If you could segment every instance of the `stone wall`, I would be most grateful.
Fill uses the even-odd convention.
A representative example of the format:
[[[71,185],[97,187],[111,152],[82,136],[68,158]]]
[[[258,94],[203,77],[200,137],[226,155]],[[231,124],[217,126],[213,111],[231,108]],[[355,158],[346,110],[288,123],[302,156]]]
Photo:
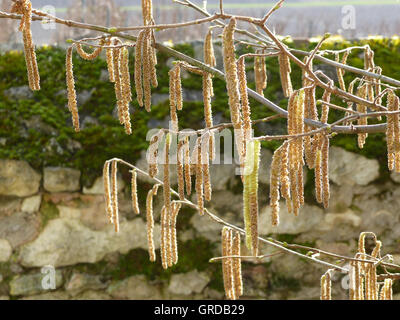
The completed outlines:
[[[189,210],[183,210],[178,218],[179,262],[172,270],[162,271],[158,255],[156,264],[148,262],[144,215],[134,216],[129,196],[130,187],[121,175],[118,180],[121,221],[120,232],[116,234],[107,221],[104,207],[102,177],[97,178],[91,187],[81,187],[79,170],[59,167],[45,167],[42,172],[36,172],[26,161],[0,160],[0,294],[2,299],[194,299],[202,298],[223,299],[220,264],[207,264],[209,258],[220,255],[220,225]],[[384,183],[379,183],[379,162],[332,146],[330,153],[331,205],[327,211],[309,200],[297,218],[287,213],[282,203],[281,224],[275,229],[270,226],[270,208],[268,204],[268,185],[271,151],[263,149],[260,176],[260,234],[295,243],[304,243],[344,255],[353,255],[356,248],[356,239],[361,231],[374,231],[383,242],[383,253],[393,253],[396,260],[400,260],[398,241],[400,237],[399,218],[400,192],[397,184],[400,180],[400,175],[393,175]],[[321,267],[290,255],[279,255],[259,264],[243,262],[244,298],[281,299],[317,299],[319,295],[319,279],[323,271]],[[213,195],[209,208],[228,221],[242,226],[242,194],[236,186],[241,185],[234,173],[234,165],[216,165],[211,168]],[[55,289],[44,289],[42,283],[46,273],[42,268],[49,265],[55,268]],[[345,300],[347,292],[342,287],[342,276],[334,279],[333,297]],[[140,209],[144,211],[143,196],[150,187],[149,181],[139,176]],[[162,196],[155,199],[156,226],[155,231],[156,247],[159,248],[159,215]],[[276,251],[264,245],[261,249],[263,254]],[[136,165],[145,167],[144,153]],[[176,173],[172,169],[171,179],[176,182]]]

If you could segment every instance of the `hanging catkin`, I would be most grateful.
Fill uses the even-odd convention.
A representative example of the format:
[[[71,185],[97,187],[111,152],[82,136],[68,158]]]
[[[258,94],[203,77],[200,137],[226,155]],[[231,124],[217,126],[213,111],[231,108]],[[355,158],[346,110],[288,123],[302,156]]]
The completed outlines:
[[[235,295],[234,290],[235,290],[234,283],[234,278],[232,270],[232,258],[224,258],[222,262],[222,268],[223,278],[225,293],[228,299],[234,299]],[[228,257],[232,256],[232,230],[225,226],[222,230],[222,257]]]
[[[176,64],[175,67],[169,71],[169,94],[170,110],[171,128],[174,132],[178,132],[178,121],[176,107],[176,80],[175,82],[176,76],[176,69],[179,68]]]
[[[242,164],[242,157],[244,148],[242,126],[240,110],[240,100],[239,85],[236,61],[235,61],[234,32],[236,25],[236,19],[232,17],[224,29],[223,34],[223,54],[224,66],[226,77],[226,84],[230,109],[231,119],[235,134],[235,141],[240,159]]]
[[[135,50],[135,71],[134,69],[135,86],[137,98],[138,103],[140,107],[143,107],[143,93],[142,72],[142,67],[143,53],[142,55],[143,43],[144,39],[146,30],[143,30],[139,32],[136,43]]]
[[[345,82],[343,77],[345,72],[344,69],[340,68],[336,68],[338,80],[340,88],[344,91],[346,91],[346,87]],[[347,63],[347,59],[350,52],[351,51],[345,51],[342,58],[341,62],[342,64],[346,64]],[[340,56],[338,52],[337,54],[336,52],[335,57],[336,62],[339,62]]]
[[[103,175],[104,195],[105,199],[107,216],[110,223],[114,222],[113,221],[113,211],[111,198],[110,175],[110,169],[109,171],[110,166],[110,162],[107,160],[104,164],[103,171]]]
[[[321,278],[321,294],[320,299],[323,300],[331,300],[331,279],[330,270],[328,270]]]
[[[303,137],[295,137],[289,140],[289,149],[288,153],[289,157],[289,176],[291,189],[290,192],[292,200],[292,210],[297,217],[299,209],[304,202],[303,177],[304,153],[304,144]],[[288,134],[293,135],[304,134],[304,102],[305,96],[304,89],[293,91],[289,99],[288,112]]]
[[[113,214],[112,215],[113,219],[113,223],[115,227],[115,232],[119,232],[119,223],[118,202],[118,196],[117,175],[117,166],[118,162],[114,160],[111,163],[111,197]]]
[[[150,177],[153,178],[158,174],[158,156],[159,144],[162,139],[164,135],[164,131],[161,129],[160,131],[151,138],[148,150],[148,165],[149,163],[148,172]]]
[[[264,96],[263,91],[267,86],[267,75],[266,70],[265,57],[263,56],[256,56],[254,59],[254,72],[256,87],[256,92],[261,95]],[[262,54],[262,50],[258,50],[257,49],[256,54]]]
[[[154,262],[156,259],[155,249],[154,242],[154,227],[153,206],[153,198],[157,193],[160,184],[155,184],[152,189],[150,189],[147,195],[146,202],[146,215],[147,233],[148,247],[149,257],[150,261]]]
[[[164,205],[166,209],[166,213],[168,217],[171,215],[171,193],[170,186],[169,165],[169,153],[171,141],[171,136],[169,133],[166,134],[164,151],[163,174],[163,187]]]
[[[258,253],[258,173],[260,157],[260,149],[261,145],[259,140],[252,140],[247,143],[246,150],[245,163],[243,175],[243,186],[244,184],[243,193],[244,220],[246,235],[246,245],[251,251],[252,255],[256,256]]]
[[[357,95],[361,98],[366,99],[367,95],[367,85],[365,84],[361,86],[360,86],[357,91]],[[368,135],[367,133],[359,133],[358,136],[358,145],[360,149],[362,149],[365,143],[366,139]],[[361,113],[365,113],[367,112],[367,108],[366,106],[361,104],[357,104],[357,112]],[[357,120],[357,124],[360,125],[367,125],[367,117],[362,117]]]
[[[395,170],[396,172],[400,172],[400,134],[399,113],[387,114],[387,127],[386,132],[388,156],[388,166],[389,170]],[[388,111],[393,112],[399,112],[399,98],[395,95],[393,90],[389,90],[387,97],[387,107]]]
[[[32,6],[31,1],[27,0],[22,0],[13,3],[11,10],[12,13],[22,14],[20,25],[18,30],[22,32],[24,47],[24,52],[27,70],[29,86],[31,90],[40,90],[40,77],[38,69],[36,57],[35,48],[32,38],[31,26],[32,18]]]
[[[380,300],[391,300],[393,299],[392,294],[392,283],[393,283],[392,279],[386,279],[384,280],[384,284],[382,287],[380,295]]]
[[[111,48],[107,48],[106,51],[106,59],[109,77],[109,81],[112,82],[114,82],[114,78],[113,59],[113,49]],[[107,40],[106,38],[105,44],[108,46],[110,46],[113,41],[112,38],[108,38]]]
[[[328,208],[329,204],[330,193],[329,186],[329,169],[328,165],[329,161],[329,138],[327,134],[325,134],[322,139],[323,139],[321,152],[322,162],[322,166],[321,170],[322,174],[322,192],[323,204],[325,209]]]
[[[233,258],[232,261],[233,276],[234,286],[235,298],[238,299],[242,294],[243,296],[243,284],[242,277],[241,264],[241,260],[240,258]],[[240,233],[235,231],[235,235],[233,239],[232,248],[232,254],[233,256],[237,256],[239,257],[241,254],[241,240]]]
[[[211,137],[210,136],[209,132],[208,132],[206,133],[205,133],[201,140],[202,142],[201,150],[202,154],[202,163],[203,179],[204,193],[204,197],[206,201],[211,201],[212,191],[210,174],[209,167],[209,142]]]
[[[204,182],[203,177],[203,168],[202,164],[203,162],[202,157],[203,159],[201,145],[202,145],[201,141],[201,137],[199,137],[196,142],[195,152],[196,158],[195,170],[196,174],[196,180],[195,185],[197,201],[198,210],[200,215],[204,215],[204,191],[203,186]]]
[[[161,226],[160,253],[163,270],[168,268],[168,259],[167,254],[168,256],[167,250],[168,252],[167,244],[168,246],[167,240],[167,236],[169,220],[167,215],[165,206],[163,206],[161,212]]]
[[[102,47],[97,47],[91,52],[93,53],[88,53],[82,48],[82,44],[80,43],[76,43],[76,50],[80,57],[86,60],[92,60],[98,57],[102,50]],[[104,42],[100,42],[101,45]]]
[[[184,145],[185,141],[181,140],[178,144],[177,151],[177,174],[179,199],[183,201],[185,197],[184,190],[185,186],[184,181]]]
[[[143,42],[143,55],[142,59],[143,63],[143,81],[144,101],[144,105],[147,112],[150,112],[151,106],[151,57],[149,53],[150,53],[151,47],[151,31],[152,30],[149,29],[145,30],[145,32]]]
[[[191,185],[192,187],[191,178],[191,165],[190,158],[191,160],[190,153],[190,143],[189,137],[186,137],[185,140],[183,150],[184,148],[184,170],[185,178],[186,192],[189,196],[191,193]]]
[[[177,238],[176,223],[178,214],[181,208],[181,203],[178,203],[174,202],[173,205],[172,209],[171,222],[171,244],[172,260],[172,264],[176,264],[178,261],[178,251]]]
[[[182,88],[181,79],[181,69],[179,65],[180,64],[177,64],[174,69],[175,69],[175,73],[174,77],[175,83],[174,87],[175,91],[175,95],[176,109],[178,110],[182,110],[183,104]]]
[[[251,111],[247,91],[247,83],[245,65],[245,58],[241,57],[238,61],[237,66],[238,64],[238,71],[239,85],[241,105],[242,108],[243,124],[244,140],[245,142],[252,138],[252,132]]]
[[[78,111],[76,94],[74,77],[73,72],[73,64],[72,60],[73,46],[72,46],[67,49],[66,60],[66,80],[67,86],[68,104],[68,108],[71,113],[73,125],[76,132],[79,132],[80,128],[79,127],[79,116]]]
[[[130,116],[129,109],[129,104],[131,100],[132,102],[131,86],[129,68],[129,50],[124,46],[121,50],[121,92],[122,98],[121,105],[122,111],[121,109],[123,123],[125,128],[125,132],[128,134],[132,133]]]
[[[120,123],[122,124],[124,123],[123,112],[123,104],[122,89],[121,72],[120,68],[121,58],[121,49],[119,48],[114,48],[113,51],[113,58],[114,80],[114,84],[115,94],[117,102],[118,116]],[[114,45],[118,45],[118,39],[114,39]]]
[[[287,97],[291,96],[293,91],[291,79],[290,75],[291,71],[290,61],[288,56],[284,53],[280,53],[278,56],[278,60],[279,64],[280,72],[281,83],[284,95]]]
[[[210,65],[208,66],[215,67],[216,65],[216,60],[214,52],[212,36],[212,29],[209,29],[206,35],[204,43],[204,60],[205,64]]]
[[[132,203],[133,211],[137,214],[139,214],[140,213],[138,201],[137,188],[137,174],[136,169],[132,169],[131,172],[131,191]]]
[[[270,206],[272,211],[271,216],[271,222],[273,226],[277,226],[279,223],[279,200],[280,196],[279,191],[279,187],[281,172],[281,166],[282,150],[283,149],[279,148],[274,152],[273,156],[270,169]]]

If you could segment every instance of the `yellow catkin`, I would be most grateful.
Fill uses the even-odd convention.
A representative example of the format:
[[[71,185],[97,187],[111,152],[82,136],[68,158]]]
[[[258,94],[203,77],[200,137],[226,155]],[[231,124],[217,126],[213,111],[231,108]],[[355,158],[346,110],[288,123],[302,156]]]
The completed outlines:
[[[235,134],[235,141],[238,151],[240,162],[242,164],[242,159],[244,147],[243,140],[242,123],[240,111],[240,98],[239,85],[236,61],[235,59],[234,32],[236,25],[236,19],[232,17],[223,32],[223,54],[224,66],[226,77],[226,85],[228,96],[228,101],[230,109],[231,121],[232,122]]]
[[[209,154],[208,156],[209,149],[209,145],[210,137],[209,133],[206,133],[204,137],[202,137],[202,148],[201,146],[202,154],[202,161],[203,181],[204,193],[204,197],[206,201],[211,201],[212,191],[210,174],[209,167]]]
[[[139,32],[136,43],[135,50],[135,68],[134,72],[135,84],[137,99],[138,103],[140,107],[143,107],[143,93],[142,72],[142,64],[143,54],[142,56],[143,43],[145,35],[145,30],[143,30]]]
[[[232,269],[232,258],[224,258],[222,262],[223,279],[225,292],[227,298],[233,300],[235,297],[234,289],[235,291],[234,283],[234,279]],[[228,257],[232,256],[232,231],[229,227],[224,227],[222,231],[222,257]]]
[[[243,284],[241,266],[241,259],[239,258],[233,258],[233,271],[234,285],[234,289],[236,296],[236,298],[239,298],[239,296],[243,295]],[[232,255],[235,256],[240,256],[241,254],[241,240],[240,233],[235,231],[235,235],[233,239],[232,251]]]
[[[259,140],[254,140],[247,143],[244,169],[243,174],[243,190],[244,222],[246,234],[246,247],[251,250],[252,255],[256,256],[258,253],[258,174],[260,158],[260,151],[261,145]]]
[[[290,181],[293,213],[297,216],[298,215],[300,206],[304,203],[303,176],[304,154],[304,141],[302,136],[297,138],[292,138],[289,142],[289,175]],[[302,134],[304,131],[304,100],[305,96],[304,89],[293,91],[289,99],[288,110],[288,134],[293,135]]]
[[[11,9],[11,12],[14,13],[22,14],[19,30],[22,34],[24,46],[24,52],[27,70],[29,86],[31,90],[40,90],[40,77],[36,58],[35,47],[33,42],[31,29],[32,15],[32,3],[28,0],[21,0],[23,1],[14,2]]]
[[[164,205],[166,209],[167,216],[171,216],[171,192],[170,188],[169,161],[169,152],[170,148],[171,138],[169,133],[166,134],[164,153],[163,172],[163,187]]]
[[[171,127],[173,131],[178,132],[178,121],[176,107],[176,82],[175,80],[176,76],[176,72],[175,71],[177,67],[176,65],[174,68],[169,71],[169,91],[170,111]]]
[[[184,149],[184,170],[185,178],[186,192],[189,196],[191,193],[191,188],[192,184],[191,179],[191,164],[190,159],[191,159],[190,155],[190,151],[189,138],[187,137],[185,138]]]
[[[238,60],[238,72],[239,84],[240,96],[242,111],[243,121],[244,141],[248,141],[252,136],[252,132],[251,111],[247,91],[247,83],[245,65],[245,61],[244,56]]]
[[[163,269],[167,269],[168,267],[167,246],[167,239],[168,225],[169,221],[165,206],[163,206],[161,212],[161,231],[160,250],[161,260]]]
[[[196,164],[195,168],[196,176],[196,181],[195,185],[197,201],[198,210],[200,215],[204,215],[204,191],[203,186],[204,182],[203,178],[202,153],[201,142],[201,138],[200,136],[197,140],[196,145]]]
[[[322,189],[322,150],[318,147],[316,151],[315,166],[315,171],[314,169],[315,175],[315,193],[317,202],[322,203],[323,199],[322,194],[323,194]]]
[[[72,58],[73,48],[72,46],[67,49],[66,60],[66,81],[67,85],[68,105],[69,111],[71,112],[73,125],[76,132],[79,132],[80,128],[79,127],[79,116],[78,112],[77,101],[73,71],[73,65]]]
[[[281,169],[282,149],[280,148],[274,152],[270,169],[270,206],[272,211],[271,216],[271,222],[273,226],[277,226],[279,223],[279,200],[280,196],[279,191],[279,186],[281,173]]]
[[[360,98],[366,99],[367,95],[367,85],[365,84],[358,88],[357,92],[357,96],[362,97]],[[366,139],[368,135],[367,133],[359,133],[358,136],[358,145],[360,149],[364,146]],[[361,104],[357,104],[357,111],[360,113],[365,113],[367,112],[367,108],[366,106]],[[367,125],[367,117],[363,117],[359,119],[357,121],[358,126],[359,125]]]
[[[105,199],[107,216],[110,223],[112,223],[113,210],[112,205],[111,199],[110,178],[110,169],[109,171],[110,166],[110,162],[106,161],[104,164],[103,171],[103,175],[104,195]]]
[[[76,50],[80,57],[86,60],[92,60],[98,57],[102,50],[102,47],[97,47],[91,52],[93,53],[87,53],[83,48],[81,43],[77,43],[76,46]]]
[[[130,116],[129,109],[129,104],[131,100],[132,102],[131,86],[129,68],[129,50],[125,47],[121,49],[121,85],[122,103],[121,101],[122,107],[122,111],[121,109],[123,123],[125,128],[125,132],[128,134],[132,133]]]
[[[176,106],[177,110],[182,110],[183,104],[182,90],[181,77],[181,69],[179,65],[176,65],[175,72],[175,77],[174,75],[175,83],[175,94]]]
[[[328,121],[329,111],[329,107],[327,104],[323,104],[322,106],[321,119],[320,119],[322,123],[327,123]],[[322,101],[329,103],[330,103],[331,96],[331,92],[329,90],[325,90],[322,97]],[[331,83],[332,85],[334,84],[332,83]]]
[[[177,171],[178,187],[178,191],[180,200],[184,200],[185,196],[184,191],[185,186],[184,181],[184,140],[180,140],[178,144],[177,151]]]
[[[148,165],[149,163],[148,172],[150,177],[154,178],[158,173],[158,157],[159,143],[163,137],[165,131],[161,130],[151,138],[148,150]]]
[[[281,149],[280,170],[280,177],[279,177],[281,188],[281,192],[282,196],[286,199],[287,208],[289,213],[293,212],[292,211],[291,202],[290,190],[289,167],[289,158],[288,153],[289,149],[289,145],[287,141],[285,141],[280,148]]]
[[[323,140],[321,152],[322,160],[322,169],[321,167],[322,175],[322,189],[323,193],[322,195],[324,208],[328,208],[329,204],[330,193],[329,180],[329,139],[328,135],[324,135]]]
[[[107,48],[106,51],[106,59],[109,77],[109,81],[112,82],[114,82],[114,77],[113,58],[113,49],[111,48]],[[105,42],[106,45],[109,46],[111,45],[112,41],[111,37],[110,39],[109,37]]]
[[[149,257],[150,261],[154,262],[156,259],[155,249],[154,242],[154,227],[153,206],[153,198],[157,193],[160,184],[155,184],[152,189],[150,189],[147,195],[146,202],[146,217],[147,233],[148,247]]]
[[[256,56],[254,59],[254,72],[256,87],[256,92],[261,95],[264,96],[263,91],[267,86],[267,75],[266,70],[265,57],[263,56]],[[259,50],[255,52],[262,55],[262,51]]]
[[[137,214],[139,214],[140,213],[138,201],[137,188],[137,174],[136,169],[132,169],[134,170],[131,170],[131,191],[132,203],[133,211]]]
[[[281,52],[278,56],[278,59],[280,71],[280,75],[282,87],[284,94],[287,98],[291,96],[293,91],[291,79],[290,77],[291,69],[289,57],[285,54]]]
[[[323,300],[331,300],[331,278],[330,271],[327,271],[321,278],[321,295],[320,299]]]
[[[178,260],[178,251],[177,238],[176,223],[178,214],[181,208],[181,204],[179,203],[174,203],[171,219],[171,231],[172,229],[171,238],[171,242],[172,262],[173,264],[177,264]]]
[[[395,113],[387,116],[387,123],[386,136],[387,140],[388,160],[388,166],[389,170],[395,170],[396,172],[400,172],[400,163],[399,159],[400,153],[400,133],[399,114]],[[393,90],[389,90],[387,97],[387,107],[388,111],[394,112],[399,111],[399,98],[394,94]]]
[[[118,117],[121,124],[124,124],[123,113],[122,91],[121,76],[120,70],[121,54],[121,49],[119,48],[114,48],[113,51],[113,57],[114,79],[114,87],[117,104],[118,113]],[[118,44],[117,40],[114,40],[114,45]]]
[[[392,279],[385,279],[384,282],[384,284],[381,290],[380,299],[381,300],[391,300],[393,299],[392,292],[392,286],[393,282]]]
[[[156,69],[157,61],[157,55],[156,50],[154,47],[155,42],[154,37],[154,32],[153,28],[150,32],[151,38],[148,51],[150,67],[150,78],[151,86],[155,88],[158,87],[157,73]]]
[[[143,81],[144,101],[144,105],[147,112],[150,112],[151,108],[151,58],[149,54],[149,49],[151,45],[150,40],[151,42],[151,33],[150,29],[146,29],[143,41],[143,55],[142,59],[143,63]]]
[[[340,68],[336,68],[338,80],[340,88],[344,91],[346,91],[346,87],[345,82],[343,77],[345,72],[344,69]],[[341,62],[342,64],[346,64],[348,56],[350,52],[351,51],[345,51],[345,53],[343,55]],[[336,61],[339,62],[340,57],[338,53],[336,53],[335,58]]]
[[[318,120],[318,114],[316,106],[315,91],[315,84],[310,87],[305,89],[305,118],[314,120]],[[315,167],[315,142],[316,144],[315,136],[308,135],[304,137],[305,158],[307,164],[310,169],[312,169]],[[305,132],[309,132],[313,129],[311,126],[305,125],[304,130]]]
[[[113,216],[112,214],[113,219],[113,223],[115,227],[115,232],[119,232],[119,223],[118,202],[118,196],[117,175],[117,160],[116,162],[115,160],[111,162],[111,196],[112,204]]]
[[[212,29],[209,29],[206,35],[204,43],[204,62],[208,65],[212,67],[215,67],[216,65],[216,60],[214,52],[212,36]]]

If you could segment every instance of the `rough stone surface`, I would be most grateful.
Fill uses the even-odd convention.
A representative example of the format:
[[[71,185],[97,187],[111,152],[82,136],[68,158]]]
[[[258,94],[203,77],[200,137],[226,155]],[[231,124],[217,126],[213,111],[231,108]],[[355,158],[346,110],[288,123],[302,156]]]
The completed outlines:
[[[97,275],[93,275],[82,273],[73,273],[67,284],[65,285],[65,289],[72,295],[74,296],[84,291],[89,290],[99,290],[107,288],[107,284],[101,280],[101,276]]]
[[[202,272],[198,272],[196,269],[187,273],[177,274],[173,274],[170,280],[169,286],[168,287],[168,291],[174,294],[183,295],[189,295],[195,293],[200,293],[206,286],[210,280],[209,276]]]
[[[22,86],[16,87],[12,87],[6,90],[4,90],[4,95],[9,98],[16,100],[27,99],[32,99],[33,97],[33,93],[31,89],[30,89],[28,85],[24,85]]]
[[[56,291],[54,292],[50,292],[37,295],[30,296],[22,298],[21,300],[68,300],[71,298],[70,297],[66,292],[62,291]]]
[[[47,191],[52,192],[79,191],[80,185],[79,181],[80,177],[80,171],[75,169],[70,168],[56,167],[45,167],[44,170],[44,187]]]
[[[40,207],[41,201],[41,194],[26,198],[22,201],[21,211],[29,213],[33,213],[38,212]]]
[[[0,239],[0,262],[4,262],[8,261],[10,257],[12,252],[12,248],[9,242],[5,239]]]
[[[14,277],[10,282],[10,294],[14,296],[27,295],[31,295],[39,293],[44,292],[52,289],[47,289],[43,288],[42,281],[46,281],[47,273],[37,273],[33,274],[18,276]],[[62,285],[63,281],[63,277],[61,271],[56,270],[55,277],[55,285],[57,289]]]
[[[133,220],[120,223],[120,231],[116,234],[112,225],[103,231],[94,231],[85,226],[78,220],[74,219],[58,218],[50,221],[37,239],[23,247],[20,252],[19,259],[22,265],[29,267],[48,265],[52,265],[56,267],[62,266],[73,265],[79,263],[93,263],[99,261],[107,254],[115,251],[125,253],[134,248],[140,248],[147,249],[146,230],[146,226],[142,219],[138,218]],[[159,237],[159,227],[155,225],[155,238]]]
[[[146,279],[144,275],[135,275],[113,284],[108,287],[107,292],[111,296],[116,299],[128,299],[137,300],[144,299],[142,300],[153,299],[161,299],[162,297],[160,289],[157,285],[152,283]]]
[[[32,195],[37,193],[40,185],[41,175],[36,172],[28,163],[24,161],[14,160],[4,160],[0,159],[0,195],[6,195],[23,197]]]
[[[379,177],[379,164],[377,160],[372,159],[368,159],[360,155],[350,152],[338,147],[331,147],[329,157],[329,175],[331,180],[338,185],[348,184],[349,185],[366,185]]]
[[[274,234],[297,234],[307,232],[312,230],[316,226],[321,223],[324,218],[323,210],[315,206],[311,206],[306,204],[303,208],[301,208],[299,216],[294,216],[294,214],[289,214],[287,211],[286,205],[284,202],[280,202],[280,221],[278,227],[273,227],[271,224],[271,215],[272,211],[270,206],[266,206],[260,210],[259,225],[259,231],[261,235]]]
[[[40,226],[40,221],[37,215],[22,212],[18,212],[4,218],[0,219],[0,238],[4,238],[7,239],[13,248],[17,247],[34,239],[38,235]]]

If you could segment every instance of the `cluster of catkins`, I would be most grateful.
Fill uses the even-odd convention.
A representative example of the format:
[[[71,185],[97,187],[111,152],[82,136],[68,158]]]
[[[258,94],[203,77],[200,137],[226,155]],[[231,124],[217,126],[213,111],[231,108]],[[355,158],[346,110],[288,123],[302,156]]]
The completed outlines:
[[[79,119],[73,69],[73,63],[72,59],[73,55],[73,48],[75,48],[80,57],[86,60],[92,60],[98,57],[102,50],[103,45],[107,46],[106,53],[110,81],[114,83],[115,93],[117,102],[118,116],[120,123],[124,125],[127,135],[132,133],[129,109],[129,105],[132,100],[129,64],[129,52],[126,46],[117,38],[112,37],[110,38],[99,40],[98,46],[91,53],[87,53],[82,47],[80,43],[73,44],[70,48],[67,49],[66,62],[66,76],[68,99],[68,108],[72,115],[72,120],[75,131],[79,132]]]
[[[36,58],[35,47],[32,38],[31,26],[32,18],[32,5],[30,0],[17,0],[12,4],[11,12],[14,13],[21,14],[22,16],[19,27],[19,31],[21,31],[23,36],[24,49],[28,78],[29,86],[31,90],[40,90],[40,77]]]
[[[92,60],[98,57],[104,46],[106,49],[106,59],[110,82],[114,83],[115,92],[117,103],[118,116],[120,123],[124,125],[126,134],[132,133],[129,105],[132,100],[130,75],[129,64],[129,52],[127,46],[131,45],[124,44],[116,37],[107,37],[99,40],[97,46],[92,53],[85,52],[80,43],[73,44],[67,51],[66,60],[66,77],[68,96],[68,108],[72,115],[72,120],[75,131],[79,132],[79,119],[73,70],[72,55],[74,46],[81,58],[88,60]],[[144,107],[149,112],[151,108],[151,87],[157,87],[158,85],[156,70],[157,59],[155,45],[154,32],[152,28],[147,28],[139,32],[136,42],[135,50],[134,80],[137,100],[140,107]],[[142,2],[144,23],[145,26],[150,26],[154,24],[151,1],[147,0]]]
[[[381,258],[380,250],[382,245],[381,241],[377,240],[375,234],[370,232],[364,232],[360,234],[358,246],[358,251],[355,256],[355,259],[350,262],[349,277],[349,296],[350,300],[392,300],[392,279],[386,278],[382,284],[377,281],[377,266],[376,262]],[[330,269],[321,278],[321,300],[331,300],[331,277],[334,270]],[[367,236],[372,236],[375,243],[375,247],[369,255],[366,253],[365,244],[365,240]],[[363,262],[358,260],[364,260],[370,262]]]
[[[225,227],[222,230],[221,243],[222,241],[222,254],[223,258],[222,265],[224,287],[225,293],[228,299],[233,300],[237,300],[243,293],[243,287],[241,267],[240,249],[241,241],[239,232],[234,232],[231,228]]]

